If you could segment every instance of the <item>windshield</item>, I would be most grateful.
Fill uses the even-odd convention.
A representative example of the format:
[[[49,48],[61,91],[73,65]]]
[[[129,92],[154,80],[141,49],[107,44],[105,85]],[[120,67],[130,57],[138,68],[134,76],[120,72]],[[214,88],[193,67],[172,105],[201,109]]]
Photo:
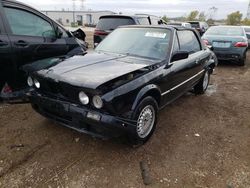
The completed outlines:
[[[114,17],[104,17],[106,18],[101,18],[98,23],[96,28],[99,30],[113,30],[120,26],[125,25],[134,25],[135,23],[133,19],[131,18]]]
[[[212,27],[208,29],[206,33],[206,35],[213,35],[228,36],[244,36],[244,33],[242,28],[240,27]]]
[[[166,58],[169,47],[171,32],[169,29],[147,28],[119,28],[113,32],[100,43],[96,49],[98,51],[108,52],[127,55],[131,55],[155,59],[164,59]]]

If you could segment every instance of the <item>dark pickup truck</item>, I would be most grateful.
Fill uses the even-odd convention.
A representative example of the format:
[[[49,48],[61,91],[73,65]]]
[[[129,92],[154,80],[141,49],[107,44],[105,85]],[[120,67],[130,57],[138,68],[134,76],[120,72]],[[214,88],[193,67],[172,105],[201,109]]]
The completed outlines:
[[[1,97],[7,93],[11,96],[10,93],[22,90],[27,86],[26,82],[27,78],[21,68],[24,65],[40,59],[57,56],[66,55],[70,56],[78,54],[83,54],[86,49],[86,43],[83,41],[78,39],[60,25],[35,9],[17,1],[5,0],[0,0],[0,89]]]

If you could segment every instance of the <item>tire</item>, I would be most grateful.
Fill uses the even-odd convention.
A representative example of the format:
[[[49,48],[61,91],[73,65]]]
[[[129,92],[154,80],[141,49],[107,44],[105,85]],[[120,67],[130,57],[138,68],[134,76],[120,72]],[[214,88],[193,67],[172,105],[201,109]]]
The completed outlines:
[[[197,85],[194,86],[194,93],[197,94],[204,94],[208,87],[210,80],[210,72],[209,70],[205,70],[205,72],[203,76],[200,81],[199,81]]]
[[[137,121],[136,127],[134,129],[132,133],[133,134],[128,135],[130,144],[135,147],[140,146],[147,142],[153,134],[156,127],[158,110],[158,104],[154,98],[150,96],[144,98],[138,105],[135,110],[132,118]],[[143,127],[147,129],[143,130]]]
[[[238,65],[240,66],[244,66],[246,63],[246,56],[241,60],[240,61]]]

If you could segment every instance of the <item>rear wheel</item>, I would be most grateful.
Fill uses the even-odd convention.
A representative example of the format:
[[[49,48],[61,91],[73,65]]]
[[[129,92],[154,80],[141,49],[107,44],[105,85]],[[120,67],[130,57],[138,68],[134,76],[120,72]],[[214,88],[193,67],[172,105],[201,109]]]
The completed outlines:
[[[240,59],[239,66],[244,66],[246,63],[246,55],[241,61]]]
[[[149,97],[144,98],[139,104],[136,109],[133,115],[133,119],[137,121],[136,126],[132,135],[129,135],[129,139],[131,144],[134,146],[139,146],[147,142],[152,135],[155,129],[157,121],[158,105],[156,101],[153,97],[149,96]]]
[[[197,85],[194,86],[194,93],[197,94],[204,94],[208,87],[210,80],[210,72],[209,70],[205,70],[205,72],[203,76],[200,81],[199,81]]]

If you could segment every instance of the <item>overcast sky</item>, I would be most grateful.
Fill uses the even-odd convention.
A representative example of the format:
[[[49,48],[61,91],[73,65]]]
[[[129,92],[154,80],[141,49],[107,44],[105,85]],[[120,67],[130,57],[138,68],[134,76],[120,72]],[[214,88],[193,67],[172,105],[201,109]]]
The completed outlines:
[[[130,14],[137,13],[145,13],[157,15],[161,16],[165,14],[169,17],[174,17],[187,15],[191,10],[196,10],[208,12],[209,8],[215,6],[218,10],[214,18],[224,18],[228,14],[234,11],[240,10],[245,16],[247,11],[249,0],[125,0],[127,1],[119,0],[85,0],[84,5],[86,10],[90,9],[95,10],[110,10],[115,12],[130,13]],[[72,10],[73,5],[72,0],[41,0],[37,1],[31,0],[19,0],[30,5],[40,10],[61,10],[63,9],[68,10]],[[80,0],[76,0],[76,7],[78,10],[81,9],[81,5]]]

